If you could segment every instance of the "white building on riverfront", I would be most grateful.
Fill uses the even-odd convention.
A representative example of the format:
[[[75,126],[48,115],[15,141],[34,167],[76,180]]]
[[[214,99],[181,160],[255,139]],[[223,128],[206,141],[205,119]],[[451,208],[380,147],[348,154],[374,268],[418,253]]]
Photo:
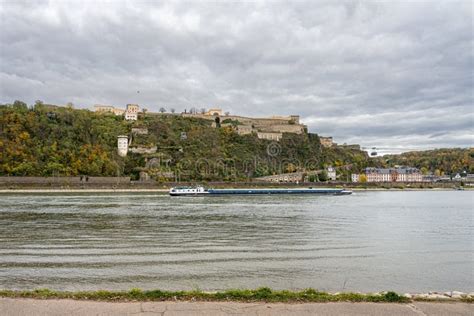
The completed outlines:
[[[400,167],[398,168],[366,168],[364,173],[363,173],[366,177],[367,182],[423,182],[423,177],[419,169],[411,167]],[[360,182],[360,174],[352,174],[351,178],[353,182]]]

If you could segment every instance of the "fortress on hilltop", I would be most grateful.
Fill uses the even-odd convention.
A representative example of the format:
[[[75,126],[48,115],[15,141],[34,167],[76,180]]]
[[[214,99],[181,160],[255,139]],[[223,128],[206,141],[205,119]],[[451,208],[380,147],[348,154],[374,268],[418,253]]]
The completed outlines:
[[[180,114],[170,113],[166,113],[164,108],[160,113],[146,112],[150,115],[180,115],[184,117],[194,117],[212,121],[212,126],[216,127],[221,126],[231,126],[240,135],[255,134],[258,138],[263,139],[278,141],[282,138],[283,133],[287,133],[302,134],[306,130],[306,126],[300,123],[300,119],[299,115],[281,116],[274,116],[262,118],[256,118],[232,115],[228,112],[224,112],[219,108],[202,109],[199,111],[193,108],[189,111],[186,110]],[[123,116],[125,120],[136,121],[139,119],[139,114],[144,116],[145,110],[140,111],[139,105],[135,104],[127,104],[125,109],[118,108],[110,105],[101,105],[97,104],[93,106],[96,113],[112,113],[118,116]]]
[[[139,109],[139,105],[135,104],[127,104],[125,109],[117,108],[113,106],[109,105],[103,105],[98,104],[94,105],[94,111],[100,113],[112,113],[115,115],[119,116],[123,116],[127,120],[136,121],[138,118]]]
[[[302,134],[305,130],[306,126],[300,123],[300,119],[299,115],[281,116],[273,116],[265,118],[254,118],[234,115],[230,115],[227,111],[224,115],[222,109],[217,108],[213,108],[206,111],[202,111],[200,114],[195,111],[180,113],[184,117],[195,117],[213,121],[213,126],[233,126],[239,135],[244,135],[254,133],[256,134],[258,138],[279,141],[282,137],[282,133],[289,133]]]
[[[146,115],[179,115],[183,117],[196,118],[204,119],[212,122],[212,127],[230,127],[236,131],[239,135],[244,135],[253,134],[260,139],[264,139],[274,141],[280,141],[285,133],[302,134],[307,130],[307,126],[300,123],[300,115],[278,116],[273,116],[260,118],[232,115],[228,112],[224,112],[221,108],[200,109],[192,108],[181,113],[175,113],[174,109],[167,113],[165,108],[161,108],[159,113],[149,112],[144,109],[140,111],[139,105],[135,104],[127,104],[125,109],[118,108],[110,105],[101,105],[97,104],[93,106],[96,113],[111,113],[118,116],[123,116],[125,120],[136,121],[142,118]],[[320,137],[321,145],[327,148],[338,145],[333,142],[332,137]],[[126,141],[124,138],[117,140],[123,148],[120,152],[121,156],[128,151],[132,151],[132,148],[128,149],[124,148]],[[147,134],[147,131],[135,127],[133,130],[134,134]]]

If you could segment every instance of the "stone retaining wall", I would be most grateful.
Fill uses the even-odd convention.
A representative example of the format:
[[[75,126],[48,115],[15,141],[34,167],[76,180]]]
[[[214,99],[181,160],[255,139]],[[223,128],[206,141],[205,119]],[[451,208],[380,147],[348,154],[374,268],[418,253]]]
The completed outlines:
[[[23,184],[41,185],[58,184],[66,185],[71,184],[82,184],[86,183],[91,184],[115,184],[119,183],[122,184],[126,183],[130,183],[131,179],[130,177],[94,177],[88,176],[66,177],[21,177],[13,176],[11,177],[0,177],[0,184],[8,185]]]

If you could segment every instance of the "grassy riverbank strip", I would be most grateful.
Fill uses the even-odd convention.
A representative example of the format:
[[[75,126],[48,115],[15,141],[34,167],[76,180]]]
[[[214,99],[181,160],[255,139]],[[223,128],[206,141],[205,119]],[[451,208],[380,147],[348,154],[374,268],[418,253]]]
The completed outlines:
[[[222,301],[245,302],[266,302],[299,303],[311,302],[315,303],[334,302],[362,302],[385,303],[408,303],[414,301],[457,301],[467,303],[474,303],[474,297],[471,295],[466,295],[459,298],[431,298],[425,295],[409,297],[391,291],[378,293],[367,294],[346,292],[340,293],[329,293],[311,289],[307,289],[299,291],[279,290],[273,290],[266,287],[255,289],[232,289],[219,292],[207,292],[198,290],[184,291],[174,291],[152,290],[145,291],[138,289],[133,289],[129,291],[106,291],[108,290],[70,292],[66,291],[57,291],[46,289],[27,290],[23,291],[7,290],[0,290],[0,297],[13,298],[54,299],[66,299],[100,301],[203,301],[218,302]]]
[[[254,302],[260,301],[271,302],[396,302],[403,303],[411,301],[406,297],[402,296],[394,292],[389,292],[378,294],[342,293],[332,294],[311,289],[299,291],[275,290],[265,287],[252,290],[235,289],[218,292],[208,292],[196,290],[188,291],[169,291],[155,290],[143,291],[139,289],[133,289],[129,291],[107,291],[103,290],[95,291],[81,291],[75,292],[59,291],[55,291],[47,289],[39,289],[27,291],[0,290],[0,297],[17,298],[52,299],[70,299],[104,301],[168,301],[172,300],[183,301],[221,301]]]
[[[143,291],[139,289],[133,289],[129,291],[108,291],[104,290],[94,291],[79,291],[75,292],[59,291],[55,291],[47,289],[39,289],[26,291],[0,290],[0,297],[15,298],[50,299],[67,299],[101,301],[213,301],[217,302],[222,301],[247,302],[278,302],[293,303],[316,302],[320,303],[325,302],[364,302],[387,303],[408,303],[414,300],[419,301],[440,301],[442,300],[432,299],[410,298],[391,291],[387,292],[369,294],[353,293],[337,293],[333,294],[312,289],[308,289],[300,291],[278,290],[273,290],[266,287],[255,289],[235,289],[218,292],[207,292],[198,290],[186,291],[169,291],[155,290]],[[474,298],[467,296],[466,297],[450,300],[470,303],[474,303]]]

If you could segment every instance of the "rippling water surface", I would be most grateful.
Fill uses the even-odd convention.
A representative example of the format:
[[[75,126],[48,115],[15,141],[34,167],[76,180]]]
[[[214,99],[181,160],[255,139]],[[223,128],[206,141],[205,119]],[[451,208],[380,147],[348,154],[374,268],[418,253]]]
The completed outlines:
[[[196,289],[211,290],[267,286],[277,289],[298,289],[310,287],[331,291],[369,291],[386,290],[409,291],[448,290],[472,291],[474,262],[473,233],[474,191],[412,191],[408,192],[363,192],[348,196],[286,196],[170,197],[166,195],[144,193],[76,194],[0,194],[0,288],[15,289],[29,289],[43,287],[60,290],[127,289],[135,287],[146,289]]]

